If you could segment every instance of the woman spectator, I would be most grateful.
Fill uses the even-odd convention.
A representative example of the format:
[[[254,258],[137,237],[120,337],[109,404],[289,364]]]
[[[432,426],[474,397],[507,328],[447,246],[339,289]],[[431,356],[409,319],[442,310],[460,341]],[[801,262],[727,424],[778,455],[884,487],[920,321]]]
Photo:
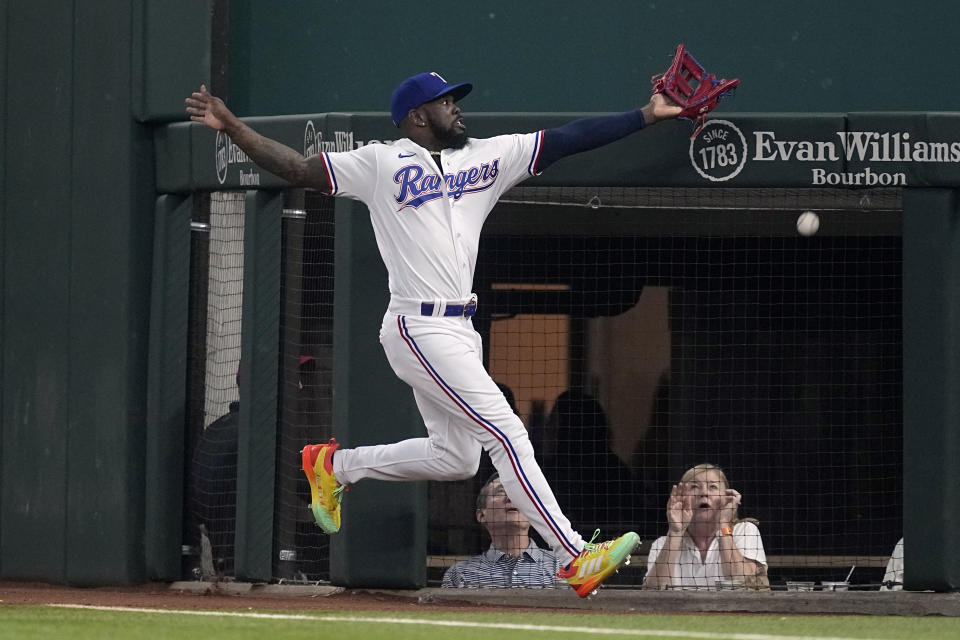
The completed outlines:
[[[700,464],[690,469],[683,475],[679,484],[673,486],[667,505],[668,534],[653,542],[648,558],[648,568],[643,587],[652,589],[687,588],[711,589],[734,585],[752,588],[768,588],[766,558],[760,533],[755,521],[738,519],[738,510],[742,495],[730,487],[724,472],[713,464]]]

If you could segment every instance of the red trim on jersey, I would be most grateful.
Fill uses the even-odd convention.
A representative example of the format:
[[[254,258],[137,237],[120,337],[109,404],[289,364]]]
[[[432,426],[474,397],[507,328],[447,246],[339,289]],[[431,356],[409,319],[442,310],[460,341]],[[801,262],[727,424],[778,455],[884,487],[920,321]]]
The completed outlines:
[[[328,182],[328,188],[327,195],[336,195],[338,189],[331,164],[327,153],[324,152],[320,154]]]

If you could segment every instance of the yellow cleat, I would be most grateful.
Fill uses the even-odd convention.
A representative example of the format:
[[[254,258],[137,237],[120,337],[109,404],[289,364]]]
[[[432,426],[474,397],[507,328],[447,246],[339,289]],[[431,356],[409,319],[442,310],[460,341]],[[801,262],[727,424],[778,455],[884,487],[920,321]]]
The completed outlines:
[[[346,487],[338,482],[333,470],[332,456],[339,446],[332,437],[327,444],[307,445],[302,451],[302,466],[309,483],[311,491],[311,510],[317,523],[325,533],[332,534],[339,531],[341,523],[341,504],[342,494]]]

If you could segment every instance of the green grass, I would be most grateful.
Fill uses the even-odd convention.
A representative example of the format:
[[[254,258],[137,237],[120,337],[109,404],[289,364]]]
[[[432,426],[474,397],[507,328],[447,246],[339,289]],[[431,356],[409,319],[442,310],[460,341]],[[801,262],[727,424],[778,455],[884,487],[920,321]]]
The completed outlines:
[[[777,640],[789,638],[841,638],[881,640],[954,640],[960,636],[960,619],[859,616],[693,615],[589,614],[442,613],[322,612],[312,610],[308,612],[219,611],[184,613],[165,613],[71,609],[46,606],[0,606],[0,640],[54,638],[58,640],[100,640],[105,637],[138,640],[185,638],[204,640],[288,640],[414,639],[421,640],[494,638],[500,640],[571,638],[651,638],[715,640],[726,638],[746,640]]]

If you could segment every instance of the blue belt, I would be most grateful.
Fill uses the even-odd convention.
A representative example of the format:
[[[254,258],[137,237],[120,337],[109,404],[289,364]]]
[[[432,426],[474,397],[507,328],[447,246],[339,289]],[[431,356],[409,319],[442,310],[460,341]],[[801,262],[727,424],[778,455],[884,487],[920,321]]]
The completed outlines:
[[[476,312],[478,303],[475,299],[465,304],[447,305],[442,316],[455,316],[472,317]],[[421,305],[421,315],[426,316],[434,316],[435,303],[422,302]]]

